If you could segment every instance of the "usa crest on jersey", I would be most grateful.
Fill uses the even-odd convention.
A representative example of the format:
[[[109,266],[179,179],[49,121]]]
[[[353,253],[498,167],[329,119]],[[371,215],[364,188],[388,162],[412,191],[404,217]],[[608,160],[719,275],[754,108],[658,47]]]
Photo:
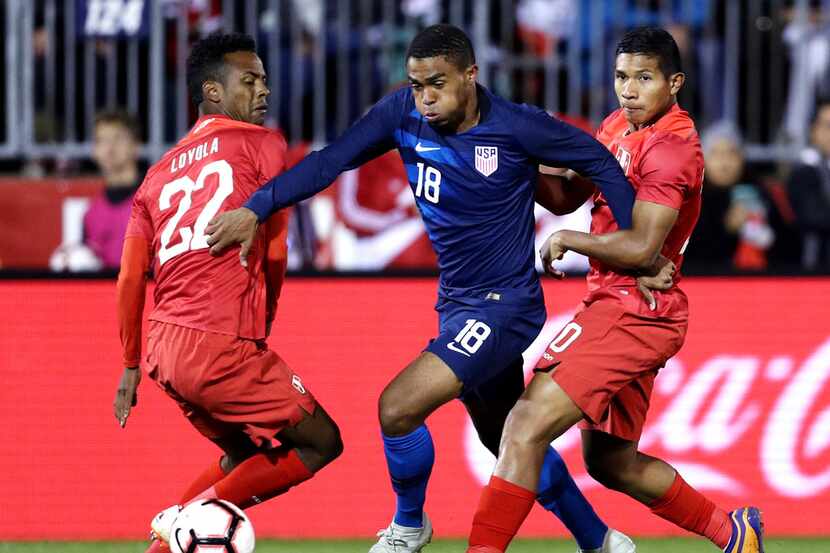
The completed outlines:
[[[475,146],[475,168],[482,174],[487,177],[494,173],[498,168],[498,148],[494,146]]]

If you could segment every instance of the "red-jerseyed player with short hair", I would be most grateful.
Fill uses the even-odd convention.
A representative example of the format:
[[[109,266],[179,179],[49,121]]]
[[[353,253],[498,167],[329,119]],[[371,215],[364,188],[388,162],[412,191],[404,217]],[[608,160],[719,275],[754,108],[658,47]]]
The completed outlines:
[[[549,345],[528,387],[507,418],[494,474],[482,494],[473,524],[468,552],[492,553],[505,551],[532,506],[544,451],[550,442],[582,419],[583,456],[590,475],[607,487],[625,493],[649,507],[654,514],[707,538],[728,553],[762,553],[762,521],[758,510],[750,506],[727,513],[686,483],[671,465],[637,450],[654,380],[659,368],[681,348],[687,330],[688,308],[686,295],[676,286],[664,292],[656,291],[651,305],[638,292],[632,272],[650,266],[661,253],[680,269],[683,252],[699,215],[704,164],[698,136],[691,118],[676,104],[676,95],[684,83],[677,46],[669,33],[659,28],[641,28],[628,32],[616,47],[615,88],[621,107],[605,120],[597,136],[617,158],[637,191],[632,230],[619,231],[601,194],[594,194],[591,234],[571,231],[556,232],[542,248],[543,261],[554,275],[561,274],[549,265],[570,249],[591,257],[588,293],[578,314]],[[560,212],[584,202],[594,189],[581,182],[566,186],[560,179],[558,194]]]
[[[209,220],[220,212],[240,207],[258,187],[284,169],[285,142],[280,133],[262,127],[269,91],[253,39],[248,36],[213,34],[195,44],[187,61],[188,86],[201,115],[191,131],[150,169],[136,195],[127,231],[118,286],[119,316],[125,368],[115,399],[115,415],[123,428],[136,401],[146,276],[151,265],[156,276],[155,307],[150,317],[145,365],[149,375],[179,406],[198,431],[218,445],[225,453],[190,484],[180,500],[181,505],[197,497],[218,497],[245,508],[275,496],[309,478],[341,453],[342,444],[337,426],[315,400],[298,376],[265,344],[275,313],[286,264],[286,214],[280,211],[264,224],[243,268],[235,254],[211,257],[203,232]],[[157,538],[148,551],[164,551],[178,506],[163,511],[151,524]]]

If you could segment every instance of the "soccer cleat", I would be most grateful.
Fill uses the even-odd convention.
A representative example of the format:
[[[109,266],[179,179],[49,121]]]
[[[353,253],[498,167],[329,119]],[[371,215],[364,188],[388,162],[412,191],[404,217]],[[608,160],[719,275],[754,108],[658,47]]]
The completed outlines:
[[[431,522],[425,512],[423,515],[423,527],[419,528],[412,528],[399,525],[393,522],[386,528],[377,533],[379,541],[370,548],[369,553],[416,553],[421,551],[431,540],[433,534],[433,530]]]
[[[763,524],[761,511],[754,507],[745,507],[734,510],[730,514],[730,519],[732,527],[732,534],[728,543],[724,549],[724,553],[763,553]]]
[[[182,508],[180,505],[174,505],[162,511],[153,518],[151,522],[151,533],[150,538],[158,540],[166,545],[169,541],[172,528]]]
[[[629,537],[619,531],[609,528],[605,536],[602,547],[598,549],[588,549],[590,550],[579,549],[577,553],[635,553],[636,549],[635,545]]]

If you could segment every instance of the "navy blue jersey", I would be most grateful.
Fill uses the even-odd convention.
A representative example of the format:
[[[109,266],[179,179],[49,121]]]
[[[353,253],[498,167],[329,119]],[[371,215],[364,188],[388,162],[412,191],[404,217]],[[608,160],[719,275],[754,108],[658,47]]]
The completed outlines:
[[[534,262],[534,197],[539,164],[569,168],[597,183],[622,228],[630,228],[634,192],[615,159],[604,146],[584,132],[553,118],[540,108],[511,103],[478,86],[480,121],[476,126],[462,133],[443,133],[431,127],[418,112],[409,87],[386,96],[330,146],[311,154],[290,170],[268,182],[245,203],[262,221],[275,211],[309,197],[331,184],[342,171],[356,167],[395,147],[404,161],[410,185],[438,258],[441,278],[441,295],[454,298],[496,291],[504,302],[539,299],[540,289]]]

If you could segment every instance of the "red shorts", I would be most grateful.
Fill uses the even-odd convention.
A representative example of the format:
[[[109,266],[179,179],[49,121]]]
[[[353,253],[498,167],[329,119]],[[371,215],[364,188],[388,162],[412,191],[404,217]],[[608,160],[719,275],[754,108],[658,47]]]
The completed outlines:
[[[669,358],[676,354],[684,342],[688,320],[684,315],[677,318],[648,316],[639,309],[632,309],[627,298],[619,299],[609,295],[586,304],[552,341],[537,365],[536,372],[549,372],[556,382],[586,415],[581,428],[599,430],[636,443],[640,437],[646,417],[655,376]]]
[[[178,403],[184,414],[200,433],[211,439],[224,437],[242,430],[259,446],[274,445],[278,433],[285,428],[297,424],[306,413],[313,414],[317,403],[300,379],[274,351],[268,349],[264,343],[223,334],[212,333],[160,322],[151,322],[147,338],[147,353],[145,367],[150,377],[172,398]]]

